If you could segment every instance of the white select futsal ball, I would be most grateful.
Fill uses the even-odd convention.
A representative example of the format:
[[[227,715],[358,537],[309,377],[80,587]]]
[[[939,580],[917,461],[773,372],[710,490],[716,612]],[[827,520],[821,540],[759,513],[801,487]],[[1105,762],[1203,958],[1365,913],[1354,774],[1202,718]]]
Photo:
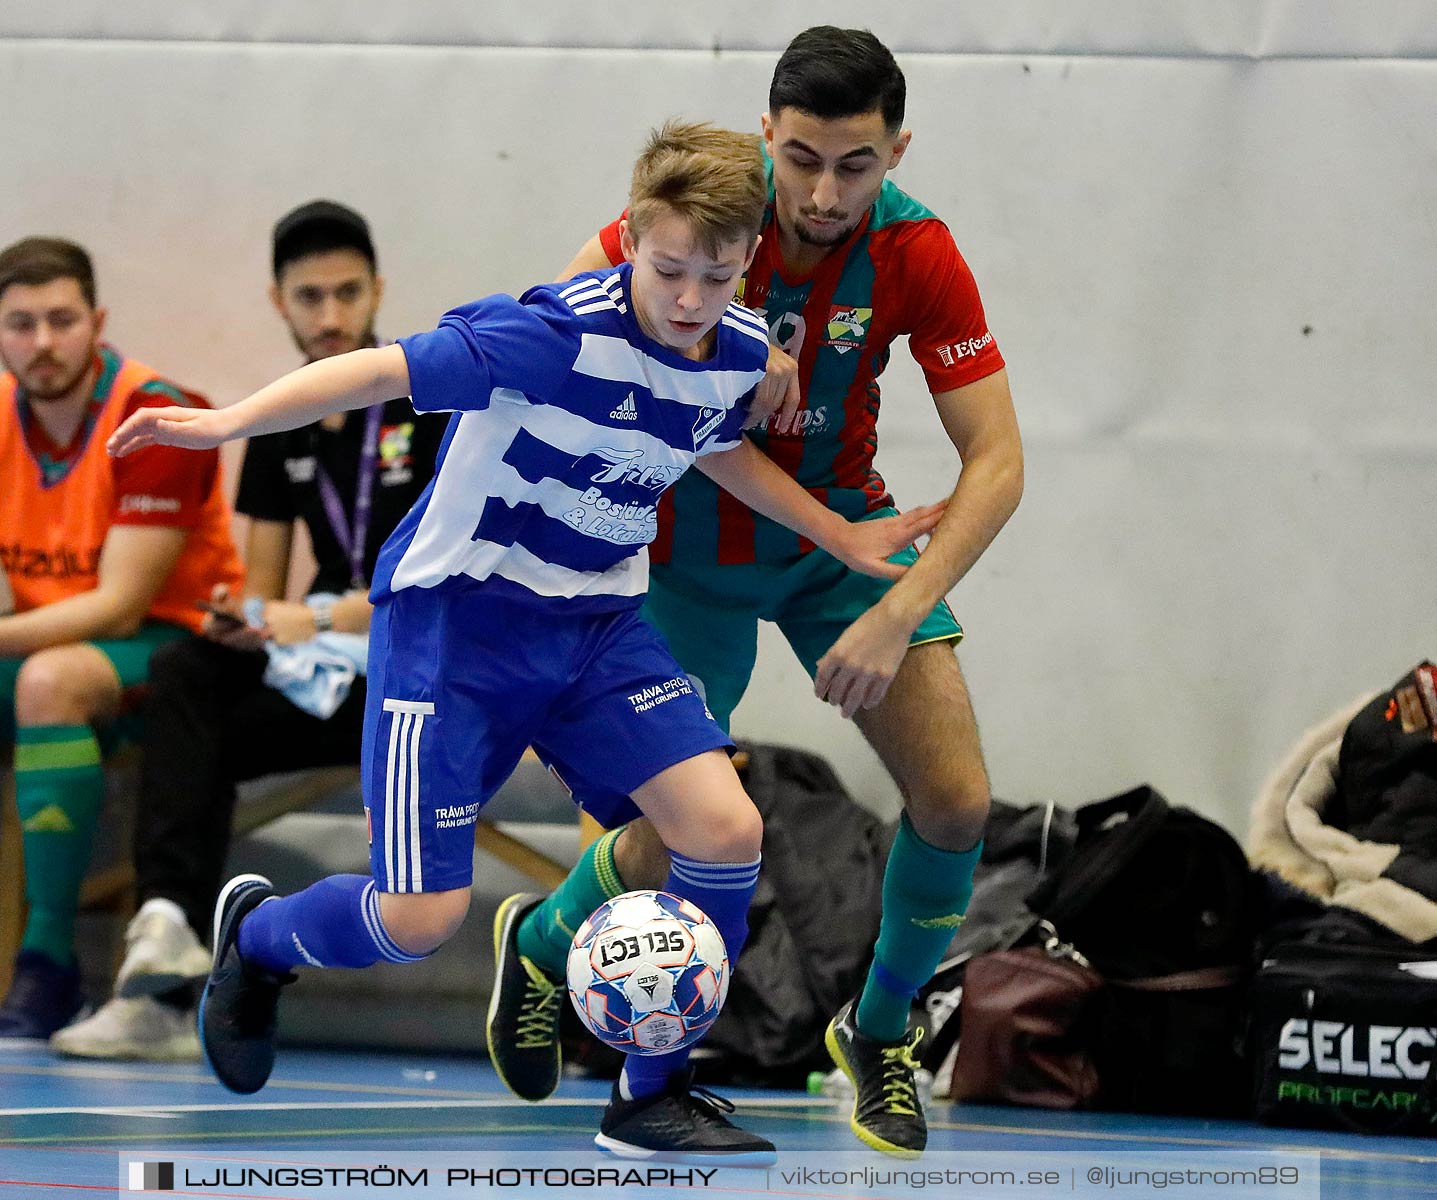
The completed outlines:
[[[606,902],[585,920],[576,933],[567,959],[567,984],[570,997],[584,1024],[598,1039],[621,1051],[644,1055],[665,1053],[697,1042],[717,1017],[727,995],[731,970],[722,937],[710,918],[692,903],[666,892],[645,890],[625,893]]]

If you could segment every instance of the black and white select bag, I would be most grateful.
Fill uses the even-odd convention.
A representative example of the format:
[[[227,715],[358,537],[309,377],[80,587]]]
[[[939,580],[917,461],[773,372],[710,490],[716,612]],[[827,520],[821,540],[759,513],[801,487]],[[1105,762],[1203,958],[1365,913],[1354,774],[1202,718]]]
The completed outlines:
[[[1253,1037],[1256,1117],[1268,1124],[1416,1136],[1437,1136],[1437,961],[1417,948],[1337,946],[1287,941],[1272,949],[1255,978]]]

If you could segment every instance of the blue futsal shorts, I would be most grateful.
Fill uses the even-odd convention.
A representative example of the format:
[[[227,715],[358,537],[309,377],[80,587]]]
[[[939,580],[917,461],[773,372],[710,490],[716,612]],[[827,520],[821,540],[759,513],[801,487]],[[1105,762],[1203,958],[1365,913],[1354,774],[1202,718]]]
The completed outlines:
[[[660,637],[634,610],[578,615],[511,598],[494,587],[452,585],[402,590],[375,607],[372,619],[362,765],[373,877],[382,891],[433,892],[468,886],[472,880],[473,828],[483,806],[505,781],[530,745],[577,797],[602,797],[583,805],[606,828],[639,815],[629,795],[658,772],[711,749],[734,747]]]

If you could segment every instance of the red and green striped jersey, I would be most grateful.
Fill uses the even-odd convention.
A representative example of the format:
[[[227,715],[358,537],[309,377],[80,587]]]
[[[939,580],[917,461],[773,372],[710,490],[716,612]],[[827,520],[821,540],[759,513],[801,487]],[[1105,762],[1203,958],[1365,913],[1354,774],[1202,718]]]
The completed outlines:
[[[782,436],[768,428],[751,431],[752,440],[824,505],[851,519],[893,503],[874,465],[880,392],[878,378],[887,364],[893,341],[904,334],[933,394],[949,391],[994,373],[1005,365],[987,325],[977,286],[947,227],[930,211],[887,180],[864,222],[807,277],[785,274],[775,231],[771,175],[770,198],[760,247],[738,290],[742,303],[766,317],[771,341],[799,361],[802,403],[796,432]],[[666,494],[660,507],[658,536],[649,549],[654,562],[700,565],[788,561],[814,548],[806,539],[755,513],[699,472],[689,472]],[[601,242],[613,262],[622,262],[617,221],[601,231]]]

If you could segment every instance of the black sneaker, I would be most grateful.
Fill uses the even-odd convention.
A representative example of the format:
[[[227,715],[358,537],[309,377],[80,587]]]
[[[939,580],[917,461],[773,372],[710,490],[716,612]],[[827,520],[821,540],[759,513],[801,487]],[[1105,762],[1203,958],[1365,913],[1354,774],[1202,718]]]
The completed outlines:
[[[84,1004],[78,967],[74,964],[61,965],[40,950],[21,950],[15,961],[10,989],[0,1009],[0,1037],[47,1042],[51,1035],[68,1025],[80,1012]]]
[[[918,1065],[914,1052],[923,1034],[916,1028],[911,1036],[894,1044],[878,1043],[857,1031],[855,1023],[855,1001],[849,1001],[828,1025],[824,1042],[834,1062],[854,1084],[855,1100],[849,1124],[858,1139],[873,1149],[903,1158],[917,1158],[926,1147],[927,1129],[923,1106],[915,1085],[914,1073]]]
[[[725,1114],[735,1111],[734,1104],[702,1088],[692,1088],[692,1068],[678,1073],[661,1094],[628,1101],[621,1096],[622,1075],[616,1082],[594,1143],[618,1157],[682,1164],[720,1163],[727,1166],[758,1167],[773,1165],[777,1159],[775,1146],[766,1139],[743,1130],[728,1120]]]
[[[495,976],[488,1010],[486,1030],[491,1060],[501,1080],[516,1095],[528,1101],[540,1101],[553,1094],[559,1082],[561,1065],[559,1034],[564,981],[556,981],[518,950],[517,931],[524,917],[543,901],[543,897],[529,892],[509,896],[498,908],[494,923]]]
[[[216,903],[214,923],[214,963],[199,1004],[199,1034],[205,1057],[215,1075],[229,1090],[242,1094],[255,1093],[265,1084],[273,1068],[277,1004],[281,987],[295,980],[293,973],[277,974],[242,961],[237,944],[240,922],[274,892],[269,880],[257,875],[240,875],[230,880],[221,891]]]

